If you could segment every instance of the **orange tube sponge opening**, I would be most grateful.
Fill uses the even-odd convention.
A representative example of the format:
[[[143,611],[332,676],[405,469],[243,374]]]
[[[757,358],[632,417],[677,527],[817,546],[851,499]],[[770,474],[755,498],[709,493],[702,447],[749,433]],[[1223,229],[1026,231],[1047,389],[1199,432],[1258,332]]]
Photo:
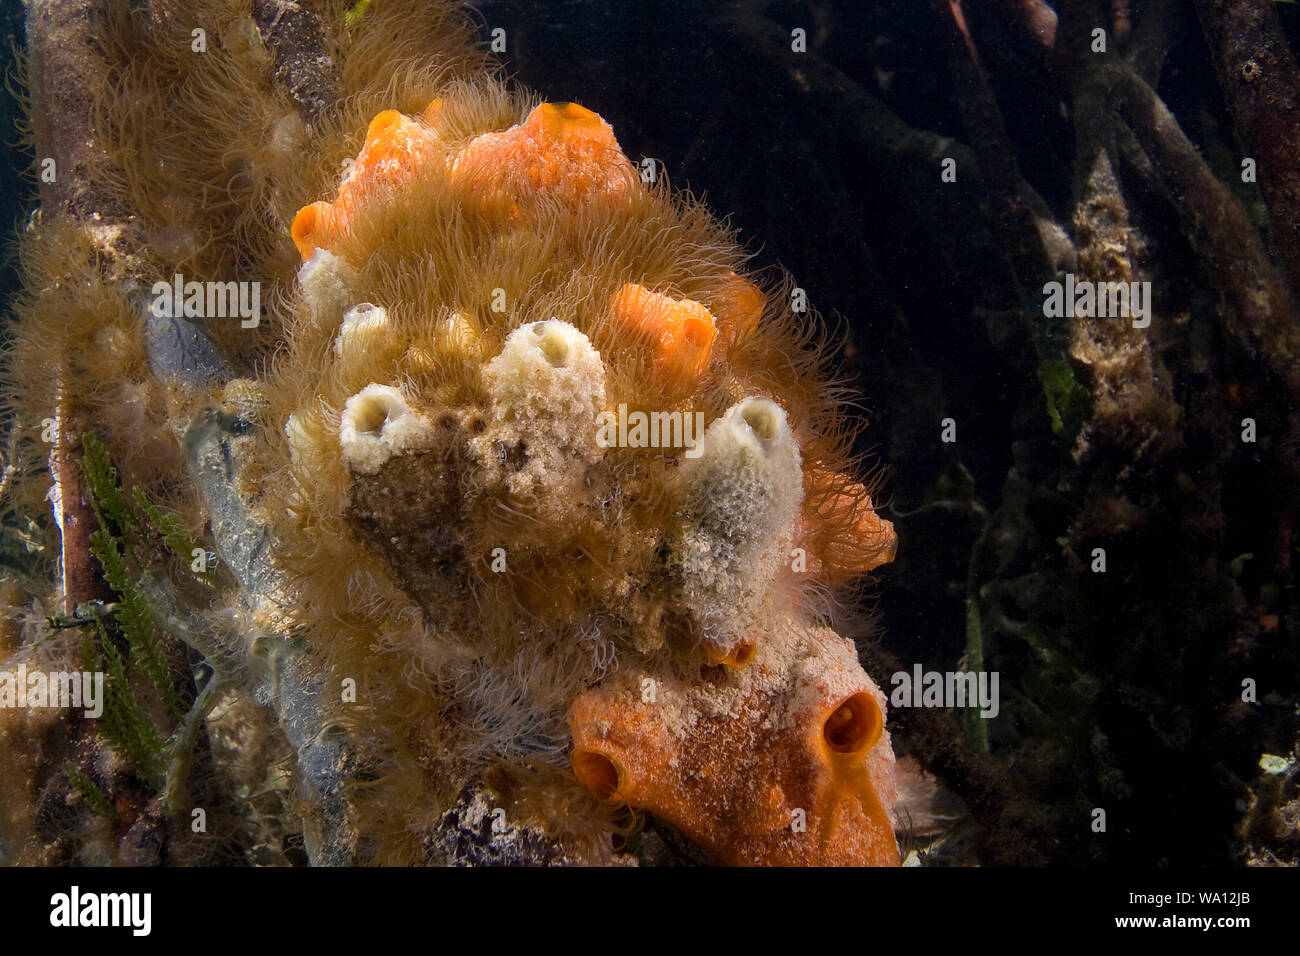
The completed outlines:
[[[331,203],[319,201],[302,208],[296,215],[291,225],[291,236],[304,261],[319,247],[328,246],[332,243],[334,235],[334,207]]]
[[[390,181],[398,181],[418,164],[422,144],[427,141],[427,130],[419,123],[408,118],[396,110],[385,110],[375,116],[369,125],[363,147],[355,163],[351,174],[340,189],[340,199],[345,198],[368,180],[386,179]]]
[[[569,714],[575,775],[595,799],[644,809],[671,823],[724,864],[791,865],[899,865],[899,853],[889,814],[895,801],[894,760],[884,722],[884,697],[859,665],[853,644],[828,630],[783,621],[754,637],[750,667],[721,669],[704,681],[684,680],[670,672],[624,672],[576,697]]]
[[[578,779],[597,801],[608,803],[620,802],[618,795],[622,775],[617,765],[608,757],[595,751],[586,749],[575,749],[572,754],[571,761],[574,772]]]
[[[711,663],[718,664],[734,669],[744,668],[753,661],[756,653],[755,641],[751,638],[741,638],[727,649],[711,642],[706,642],[706,653]]]
[[[833,709],[823,724],[823,738],[832,751],[844,754],[856,753],[871,749],[879,741],[883,728],[883,718],[878,705],[870,694],[859,692],[846,699]]]
[[[610,310],[619,331],[632,346],[646,349],[652,361],[655,373],[673,387],[692,387],[707,366],[717,330],[713,315],[701,304],[692,300],[678,300],[634,284],[625,284],[611,297]]]

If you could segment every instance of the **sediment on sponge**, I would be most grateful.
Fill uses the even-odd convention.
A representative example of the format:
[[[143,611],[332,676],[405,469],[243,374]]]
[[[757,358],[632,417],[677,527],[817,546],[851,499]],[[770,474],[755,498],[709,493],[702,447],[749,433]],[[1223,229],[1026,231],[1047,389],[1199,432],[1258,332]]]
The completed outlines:
[[[351,307],[344,313],[342,323],[334,343],[335,354],[345,364],[354,361],[363,353],[384,349],[392,338],[386,310],[369,302]]]
[[[673,551],[682,599],[714,642],[729,648],[740,638],[787,555],[803,493],[803,477],[799,452],[783,409],[770,399],[751,397],[735,405],[709,426],[695,459],[686,459],[681,466],[683,528]]]
[[[356,270],[344,260],[325,249],[316,249],[304,262],[297,272],[297,281],[308,310],[311,322],[323,330],[330,330],[336,327],[343,314],[354,300],[353,290],[357,280]]]
[[[583,334],[567,322],[551,319],[525,324],[508,336],[500,353],[485,366],[483,377],[490,404],[485,429],[469,442],[470,453],[480,463],[477,484],[484,494],[504,494],[511,504],[542,520],[555,521],[574,517],[573,501],[581,498],[580,489],[587,468],[602,460],[603,450],[597,441],[595,423],[606,403],[605,370],[601,357]]]
[[[889,814],[894,800],[894,759],[884,727],[885,697],[858,665],[852,643],[823,628],[812,628],[787,618],[769,620],[760,628],[752,663],[702,680],[662,664],[621,674],[578,697],[568,715],[575,743],[571,758],[574,773],[596,800],[646,809],[672,822],[707,849],[719,862],[779,865],[898,865],[899,855]],[[806,827],[793,825],[801,813]]]

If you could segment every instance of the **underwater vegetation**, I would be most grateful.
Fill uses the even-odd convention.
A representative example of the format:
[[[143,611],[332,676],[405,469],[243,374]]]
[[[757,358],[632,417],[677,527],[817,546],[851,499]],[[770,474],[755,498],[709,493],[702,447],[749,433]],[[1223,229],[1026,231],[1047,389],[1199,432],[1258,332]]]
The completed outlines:
[[[1255,864],[1300,862],[1300,640],[1294,602],[1300,439],[1298,12],[1266,2],[736,0],[717,4],[450,2],[415,0],[32,0],[15,79],[34,200],[24,208],[5,346],[0,602],[0,859],[19,864]],[[58,690],[82,694],[76,706],[47,706]]]

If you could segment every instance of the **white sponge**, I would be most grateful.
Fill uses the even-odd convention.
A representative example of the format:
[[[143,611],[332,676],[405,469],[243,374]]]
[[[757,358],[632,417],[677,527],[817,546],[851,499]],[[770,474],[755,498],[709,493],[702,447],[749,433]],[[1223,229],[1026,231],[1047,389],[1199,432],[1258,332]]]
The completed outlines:
[[[382,350],[392,337],[386,309],[368,302],[364,302],[353,306],[346,311],[333,345],[334,353],[347,365],[358,364],[369,354]]]
[[[508,336],[500,353],[488,363],[483,377],[491,396],[491,415],[487,429],[470,443],[477,458],[517,497],[534,500],[543,510],[568,496],[565,489],[581,479],[584,467],[600,460],[604,451],[597,441],[596,421],[605,404],[605,370],[601,357],[584,334],[568,322],[552,319],[523,325]],[[513,456],[515,464],[507,469],[502,459]]]
[[[344,311],[354,299],[352,290],[357,280],[356,272],[345,260],[327,250],[318,248],[308,258],[298,270],[298,280],[311,313],[312,323],[323,329],[329,329],[337,326]]]
[[[393,456],[430,447],[434,434],[434,426],[425,418],[415,412],[396,388],[372,383],[350,398],[345,405],[340,428],[340,442],[344,464],[351,473],[374,474]]]
[[[699,458],[685,460],[681,467],[684,528],[675,551],[684,599],[711,638],[727,644],[727,634],[761,603],[763,592],[788,557],[795,524],[803,499],[801,454],[782,407],[770,400],[753,396],[733,406],[709,426],[701,443]]]

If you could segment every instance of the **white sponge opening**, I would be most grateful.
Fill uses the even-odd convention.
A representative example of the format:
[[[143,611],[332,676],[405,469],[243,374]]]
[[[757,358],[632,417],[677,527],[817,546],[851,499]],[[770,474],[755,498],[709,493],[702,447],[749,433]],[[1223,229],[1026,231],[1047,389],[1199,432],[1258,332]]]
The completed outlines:
[[[340,442],[344,464],[351,473],[372,474],[379,470],[391,457],[430,446],[434,433],[433,424],[413,410],[400,391],[392,387],[372,383],[350,398],[345,406],[340,427]]]

